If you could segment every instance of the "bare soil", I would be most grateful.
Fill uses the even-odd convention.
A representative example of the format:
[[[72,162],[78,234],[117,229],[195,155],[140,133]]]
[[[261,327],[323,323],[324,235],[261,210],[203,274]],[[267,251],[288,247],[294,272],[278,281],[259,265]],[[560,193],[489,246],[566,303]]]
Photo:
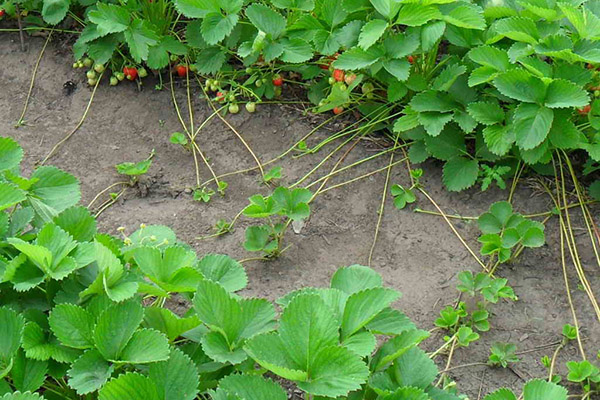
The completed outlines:
[[[64,169],[80,178],[84,205],[104,188],[123,179],[114,171],[117,163],[143,160],[154,149],[156,153],[152,167],[136,188],[129,188],[121,199],[98,217],[101,230],[114,234],[120,225],[132,233],[141,223],[170,225],[181,240],[188,242],[200,253],[223,253],[239,259],[257,256],[243,250],[244,229],[255,222],[241,217],[234,232],[216,239],[197,240],[210,232],[219,218],[232,219],[247,203],[247,198],[256,193],[268,193],[270,189],[260,183],[257,171],[229,176],[226,196],[215,195],[209,205],[193,201],[191,191],[196,181],[192,156],[180,147],[169,143],[170,133],[182,130],[168,89],[154,90],[154,80],[148,79],[140,91],[135,83],[125,82],[115,88],[101,84],[84,124],[48,163]],[[455,369],[450,372],[460,390],[475,399],[502,386],[519,390],[525,380],[547,374],[539,361],[544,354],[551,355],[554,347],[541,347],[561,340],[561,325],[572,322],[561,267],[557,220],[551,220],[547,226],[547,246],[524,252],[516,264],[501,267],[497,275],[507,278],[519,297],[518,303],[502,302],[493,308],[492,327],[478,342],[456,352],[451,366],[487,360],[490,345],[496,341],[517,343],[522,361],[505,370],[482,366]],[[374,235],[386,173],[380,173],[319,195],[312,205],[312,215],[298,234],[290,230],[286,240],[291,247],[278,260],[245,262],[250,284],[244,294],[274,299],[301,286],[327,286],[332,273],[341,265],[366,264]],[[28,52],[21,53],[17,34],[3,34],[0,43],[0,134],[16,138],[26,151],[25,171],[29,172],[80,120],[91,94],[82,70],[73,70],[70,48],[59,40],[51,43],[42,59],[27,113],[27,124],[17,129],[14,125],[22,111],[33,68],[45,39],[28,37]],[[395,208],[388,195],[372,266],[384,276],[385,284],[400,290],[404,297],[396,304],[424,329],[431,329],[439,310],[457,299],[456,275],[466,269],[478,272],[480,267],[455,236],[443,218]],[[298,105],[260,105],[255,114],[243,113],[226,116],[263,162],[278,156],[314,127],[314,118],[304,115]],[[198,143],[217,175],[255,166],[254,161],[239,139],[216,117],[200,132]],[[423,182],[428,192],[446,213],[477,217],[494,202],[507,198],[507,191],[492,189],[482,193],[477,189],[451,194],[442,187],[440,164],[429,161],[421,166],[425,171]],[[571,290],[585,338],[584,346],[592,359],[600,347],[600,326],[584,293],[578,289],[575,271],[569,263]],[[283,167],[282,185],[294,182],[308,172],[341,142],[336,142],[313,155],[297,158],[289,156],[275,164]],[[525,179],[519,185],[514,198],[515,209],[526,214],[550,210],[550,200]],[[595,291],[600,291],[600,271],[594,261],[589,240],[581,230],[579,251]],[[385,155],[330,179],[329,186],[386,166],[390,158]],[[344,159],[342,166],[374,154],[387,144],[378,139],[360,142]],[[478,253],[478,230],[474,222],[453,220],[454,227],[473,249]],[[194,90],[195,127],[212,113],[205,100]],[[578,358],[576,345],[569,345],[558,358],[558,372],[565,373],[565,361]],[[408,184],[407,169],[400,164],[391,171],[390,183]],[[311,182],[329,172],[347,145],[304,183]],[[317,132],[307,143],[312,146],[341,128],[334,124]],[[431,350],[442,345],[442,334],[436,331],[424,346]],[[177,84],[176,97],[186,116],[185,88]],[[414,206],[434,211],[432,204],[420,194]],[[69,80],[77,84],[73,93],[68,95],[62,87]],[[211,179],[207,168],[201,164],[202,181]],[[443,370],[446,356],[437,358]]]

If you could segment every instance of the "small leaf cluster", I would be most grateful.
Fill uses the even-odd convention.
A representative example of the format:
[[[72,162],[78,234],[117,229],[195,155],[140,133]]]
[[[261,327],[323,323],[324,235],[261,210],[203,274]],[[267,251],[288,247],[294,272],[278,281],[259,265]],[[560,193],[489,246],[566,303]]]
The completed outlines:
[[[306,219],[310,216],[310,208],[309,204],[313,195],[308,189],[300,188],[291,189],[281,186],[276,188],[270,196],[254,195],[249,198],[250,204],[243,211],[243,215],[252,218],[262,219],[266,221],[263,225],[251,226],[246,229],[244,248],[249,251],[257,252],[262,251],[269,257],[277,257],[280,253],[283,239],[289,223]]]
[[[510,203],[502,200],[491,205],[489,211],[480,215],[477,221],[482,234],[478,239],[481,244],[481,255],[496,256],[499,263],[504,263],[510,259],[512,255],[512,249],[516,246],[520,246],[528,248],[542,246],[545,242],[544,225],[539,222],[528,219],[518,213],[514,212]]]
[[[480,298],[471,311],[466,301],[459,301],[455,307],[451,306],[447,306],[440,311],[440,315],[434,322],[437,327],[447,330],[455,336],[445,338],[449,340],[456,337],[458,344],[465,346],[470,342],[478,339],[479,335],[472,331],[474,329],[480,332],[488,332],[490,328],[489,317],[491,312],[488,310],[489,304],[495,304],[502,298],[510,299],[516,302],[517,298],[512,288],[507,285],[507,280],[503,278],[492,278],[484,273],[479,273],[475,275],[469,271],[462,271],[458,276],[460,283],[456,286],[460,292],[468,294],[473,299]],[[462,340],[466,338],[470,340]]]

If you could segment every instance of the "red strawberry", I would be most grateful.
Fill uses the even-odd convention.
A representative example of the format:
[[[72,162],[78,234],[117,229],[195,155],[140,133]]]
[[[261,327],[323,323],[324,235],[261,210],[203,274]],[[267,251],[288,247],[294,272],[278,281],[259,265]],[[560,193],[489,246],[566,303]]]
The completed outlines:
[[[590,111],[591,109],[591,105],[587,104],[589,105],[587,105],[580,109],[578,109],[578,113],[581,115],[587,115]]]
[[[334,77],[335,81],[340,82],[344,80],[344,78],[345,74],[343,70],[337,69],[336,68],[333,72],[333,79]]]
[[[136,68],[134,67],[124,67],[123,70],[123,72],[128,80],[135,80],[138,76],[138,72]]]
[[[272,81],[274,85],[279,87],[282,86],[283,82],[283,78],[278,74],[277,74],[273,76],[273,80]]]
[[[186,65],[181,65],[181,64],[176,67],[176,72],[179,77],[186,77],[187,74],[189,69]]]

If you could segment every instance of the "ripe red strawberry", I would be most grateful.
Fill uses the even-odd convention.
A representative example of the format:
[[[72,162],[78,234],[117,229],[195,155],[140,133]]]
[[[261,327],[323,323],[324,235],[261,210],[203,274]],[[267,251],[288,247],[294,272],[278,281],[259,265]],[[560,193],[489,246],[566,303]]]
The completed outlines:
[[[277,74],[273,76],[273,80],[272,81],[274,85],[279,87],[282,86],[283,82],[283,78],[278,74]]]
[[[4,17],[6,13],[7,12],[3,9],[0,9],[0,18]]]
[[[333,79],[334,77],[335,81],[340,82],[344,80],[344,78],[345,74],[343,70],[337,69],[336,68],[333,72]]]
[[[124,67],[123,70],[123,72],[128,80],[133,80],[137,79],[138,75],[138,72],[136,68],[134,67]]]
[[[220,102],[223,102],[225,100],[226,92],[224,92],[218,91],[216,95],[216,100]]]
[[[414,64],[416,57],[412,55],[408,55],[410,56],[407,56],[407,59],[410,64]]]
[[[578,109],[578,113],[581,115],[587,115],[591,110],[591,105],[587,104],[589,105],[587,105],[580,109]]]
[[[336,107],[333,108],[333,112],[336,116],[337,115],[341,114],[344,110],[344,108],[340,106]]]
[[[176,67],[176,72],[179,77],[186,77],[187,74],[189,69],[186,65],[181,65],[181,64]]]

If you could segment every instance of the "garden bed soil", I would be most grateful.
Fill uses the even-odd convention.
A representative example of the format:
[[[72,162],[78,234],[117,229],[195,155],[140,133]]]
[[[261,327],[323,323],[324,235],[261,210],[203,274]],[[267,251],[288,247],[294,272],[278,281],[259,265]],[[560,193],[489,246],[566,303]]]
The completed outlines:
[[[115,163],[144,160],[153,149],[156,154],[148,174],[98,217],[101,230],[115,234],[121,225],[130,233],[142,223],[170,225],[181,240],[189,243],[200,253],[223,253],[238,259],[257,256],[242,249],[245,227],[256,222],[241,217],[234,232],[216,239],[198,240],[200,236],[208,235],[219,218],[231,219],[245,206],[250,195],[269,192],[269,188],[260,183],[257,170],[224,178],[229,184],[225,197],[215,195],[209,204],[194,201],[190,190],[196,182],[192,155],[168,141],[171,133],[183,130],[175,113],[169,89],[154,90],[154,79],[146,79],[140,91],[135,83],[125,82],[114,88],[104,83],[99,87],[90,111],[82,126],[48,162],[76,175],[80,180],[85,205],[100,191],[123,178],[115,172]],[[502,386],[519,390],[525,380],[546,376],[539,360],[544,355],[551,355],[554,347],[539,348],[561,340],[562,325],[572,321],[562,274],[556,218],[547,224],[547,246],[526,250],[515,264],[501,267],[497,275],[507,278],[519,297],[517,303],[502,301],[493,308],[492,328],[481,340],[456,352],[451,366],[487,360],[490,345],[496,341],[516,343],[520,352],[535,349],[520,356],[522,361],[507,369],[494,369],[483,366],[451,370],[460,390],[475,399]],[[277,260],[244,262],[250,280],[244,295],[266,297],[272,300],[301,286],[326,286],[337,267],[353,264],[366,264],[375,231],[386,173],[380,173],[318,196],[312,205],[311,217],[297,234],[290,230],[285,241],[292,246]],[[422,329],[431,329],[440,309],[456,300],[457,273],[466,269],[478,272],[479,267],[442,218],[412,211],[416,207],[433,210],[432,204],[421,194],[412,208],[397,210],[388,196],[371,267],[383,275],[385,284],[401,291],[404,295],[397,303]],[[17,34],[3,34],[0,43],[0,135],[14,137],[27,152],[24,165],[27,173],[79,122],[91,95],[83,70],[71,70],[71,50],[62,42],[51,43],[41,61],[24,126],[14,127],[23,107],[35,63],[45,38],[27,37],[28,51],[21,52]],[[312,129],[315,117],[306,116],[299,105],[259,105],[256,114],[242,113],[225,117],[241,134],[263,162],[280,154]],[[441,184],[441,166],[433,161],[423,164],[425,189],[446,213],[477,217],[495,201],[506,199],[508,191],[472,189],[461,193],[448,193]],[[255,162],[238,138],[216,117],[198,135],[198,143],[217,174],[253,167]],[[600,326],[583,291],[577,289],[575,272],[569,263],[570,282],[589,358],[593,358],[600,347]],[[275,164],[283,167],[282,185],[296,181],[327,155],[339,141],[315,154],[298,158],[289,156]],[[515,209],[526,214],[550,210],[550,200],[525,179],[519,185],[514,196]],[[583,231],[579,231],[581,257],[595,291],[600,292],[600,271],[595,263],[590,243]],[[361,141],[346,157],[344,165],[376,153],[386,143],[377,139]],[[385,166],[390,157],[383,156],[330,179],[328,186]],[[455,228],[476,252],[478,231],[475,221],[453,221]],[[195,89],[193,105],[196,126],[212,113],[206,102]],[[558,372],[565,373],[564,362],[579,358],[575,344],[571,344],[558,356]],[[390,183],[408,184],[407,169],[400,164],[391,171]],[[312,146],[342,126],[334,123],[308,139]],[[327,162],[307,182],[329,172],[345,148]],[[442,334],[436,331],[424,346],[430,351],[442,345]],[[175,95],[185,114],[185,88],[178,83]],[[71,95],[62,88],[70,80],[77,86]],[[202,181],[210,179],[208,169],[201,165]],[[440,368],[444,369],[446,357],[439,357]]]

